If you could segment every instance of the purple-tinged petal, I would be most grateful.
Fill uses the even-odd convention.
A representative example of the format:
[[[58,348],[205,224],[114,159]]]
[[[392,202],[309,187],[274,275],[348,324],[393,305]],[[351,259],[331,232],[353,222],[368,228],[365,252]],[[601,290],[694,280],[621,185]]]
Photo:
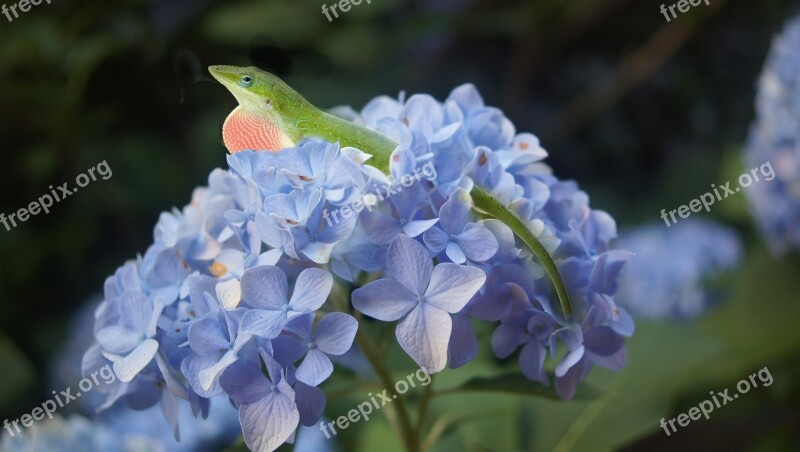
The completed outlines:
[[[333,373],[333,365],[329,358],[324,353],[318,349],[309,349],[304,359],[297,369],[295,376],[300,381],[313,386],[317,386],[328,378]]]
[[[352,346],[358,327],[358,323],[356,319],[347,314],[335,312],[324,316],[317,327],[316,336],[314,342],[321,351],[327,354],[336,355],[341,355],[347,352]]]
[[[632,336],[635,330],[635,327],[633,319],[629,313],[624,308],[617,306],[615,311],[612,315],[612,319],[609,325],[614,331],[623,336],[628,337]]]
[[[432,252],[437,254],[444,251],[450,241],[450,236],[439,228],[429,228],[423,235],[423,241],[425,244]]]
[[[245,441],[250,450],[261,452],[270,452],[275,450],[285,442],[294,432],[299,422],[299,413],[292,397],[281,392],[275,391],[268,394],[265,398],[253,403],[240,405],[239,414]]]
[[[333,277],[326,271],[315,268],[309,268],[302,271],[298,277],[295,285],[295,289],[290,302],[291,310],[298,312],[313,312],[320,308],[325,302],[328,297],[333,286]]]
[[[470,318],[466,315],[458,315],[452,318],[453,323],[452,332],[449,342],[449,350],[450,360],[449,367],[453,369],[461,367],[471,361],[477,355],[478,347],[477,337],[471,323]]]
[[[614,354],[605,356],[601,355],[597,355],[590,352],[591,356],[591,362],[602,367],[615,371],[619,371],[623,369],[627,362],[627,350],[623,343],[623,346],[616,352]]]
[[[458,243],[454,242],[449,242],[446,247],[446,254],[449,259],[453,262],[457,264],[464,264],[467,260],[464,252]]]
[[[241,282],[242,296],[243,300],[249,305],[254,308],[261,309],[282,309],[287,302],[288,286],[287,278],[283,271],[276,267],[270,266],[258,266],[249,269],[243,274]]]
[[[498,242],[494,235],[487,229],[477,224],[467,226],[463,232],[457,236],[457,242],[468,259],[478,262],[486,261],[496,254],[498,250]]]
[[[241,331],[261,337],[271,339],[278,336],[282,330],[287,320],[287,312],[282,310],[258,310],[254,309],[246,312],[243,317]]]
[[[145,333],[149,328],[151,317],[153,313],[153,307],[147,297],[144,293],[127,290],[122,295],[119,300],[119,305],[121,324],[141,333]]]
[[[403,228],[399,221],[393,216],[380,212],[368,213],[363,214],[359,217],[365,233],[370,240],[377,245],[388,245],[402,232]]]
[[[468,193],[462,189],[458,189],[453,194],[442,206],[440,210],[440,224],[443,230],[449,235],[460,234],[464,229],[469,221],[472,207],[472,201]]]
[[[131,382],[153,359],[157,352],[159,346],[158,342],[152,339],[147,339],[139,344],[130,354],[115,361],[114,360],[113,369],[119,380],[125,383]]]
[[[389,279],[380,279],[355,290],[352,294],[352,302],[354,307],[365,315],[384,321],[396,321],[403,317],[418,304],[418,297],[397,281]]]
[[[184,375],[195,392],[202,397],[209,398],[216,396],[223,391],[216,380],[213,383],[210,388],[205,388],[201,382],[199,377],[201,372],[217,364],[218,360],[216,356],[197,356],[185,359],[181,364],[181,371]]]
[[[118,325],[114,325],[104,328],[97,332],[97,341],[104,351],[120,355],[129,353],[139,345],[141,341],[141,333],[124,326]]]
[[[556,390],[559,397],[565,400],[569,400],[573,398],[576,392],[578,384],[580,381],[584,373],[584,364],[582,363],[576,365],[569,369],[565,375],[556,378],[555,383]]]
[[[399,344],[416,363],[430,374],[443,370],[446,366],[449,340],[452,327],[452,319],[448,313],[428,303],[421,303],[397,324],[396,335]]]
[[[520,367],[524,375],[531,380],[537,381],[545,385],[549,385],[549,381],[544,370],[544,363],[547,353],[547,348],[538,341],[534,339],[529,341],[523,348],[520,354]]]
[[[493,350],[498,358],[503,359],[509,356],[526,340],[525,323],[523,319],[515,320],[514,321],[504,322],[500,324],[494,332],[491,341]]]
[[[198,381],[203,389],[208,392],[217,382],[220,376],[224,371],[238,360],[238,357],[235,351],[231,350],[223,355],[219,360],[211,366],[200,371],[198,377]]]
[[[585,346],[581,345],[573,350],[569,351],[562,361],[556,366],[555,373],[556,377],[562,377],[583,358],[585,350]]]
[[[315,317],[315,313],[308,313],[299,315],[293,318],[285,325],[284,330],[300,337],[305,343],[311,342],[312,338],[312,330]]]
[[[253,403],[266,397],[271,392],[269,380],[262,374],[261,369],[253,363],[245,361],[238,361],[229,367],[222,375],[219,380],[220,385],[225,392],[232,400],[238,404],[244,404]]]
[[[428,230],[436,224],[440,219],[431,219],[429,220],[411,220],[406,223],[402,228],[402,232],[406,235],[410,237],[416,237]]]
[[[435,267],[432,273],[429,287],[425,295],[425,301],[452,314],[458,313],[462,309],[484,284],[486,280],[486,275],[482,270],[472,267],[461,266],[450,263],[444,263]]]
[[[469,315],[482,320],[495,322],[502,319],[509,313],[512,307],[512,299],[516,296],[523,295],[527,301],[527,296],[520,287],[512,283],[505,284],[487,284],[484,294],[478,296],[469,306]]]
[[[433,265],[431,257],[425,247],[415,240],[406,236],[400,235],[391,243],[387,255],[387,265],[389,272],[389,276],[396,280],[416,295],[423,295],[428,286],[433,270]]]
[[[196,321],[189,326],[188,336],[189,344],[193,351],[201,355],[206,355],[222,351],[226,351],[230,348],[231,342],[228,338],[226,328],[214,317],[205,317]]]
[[[608,326],[595,326],[584,333],[584,344],[587,350],[594,354],[605,356],[609,356],[614,354],[624,347],[624,342],[623,338]]]
[[[306,342],[295,337],[289,336],[279,336],[273,339],[272,338],[273,353],[273,357],[281,366],[285,367],[296,362],[309,350]]]
[[[323,415],[327,402],[326,398],[323,391],[316,387],[310,386],[302,382],[298,382],[294,387],[295,393],[295,400],[300,416],[300,423],[305,426],[309,427],[314,425]]]

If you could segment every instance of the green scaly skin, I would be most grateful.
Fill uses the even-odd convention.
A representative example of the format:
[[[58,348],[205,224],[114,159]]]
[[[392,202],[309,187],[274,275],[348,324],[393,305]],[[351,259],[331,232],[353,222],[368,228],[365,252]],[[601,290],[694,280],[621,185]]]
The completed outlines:
[[[231,92],[244,110],[277,126],[291,142],[297,143],[306,138],[320,138],[330,142],[337,142],[342,146],[354,147],[374,156],[369,163],[385,173],[389,173],[390,156],[397,146],[395,142],[376,132],[329,114],[315,107],[278,77],[254,67],[212,66],[208,71]],[[475,208],[506,224],[538,258],[555,287],[565,321],[571,322],[571,305],[568,292],[554,261],[545,248],[520,218],[481,187],[475,186],[470,192]]]

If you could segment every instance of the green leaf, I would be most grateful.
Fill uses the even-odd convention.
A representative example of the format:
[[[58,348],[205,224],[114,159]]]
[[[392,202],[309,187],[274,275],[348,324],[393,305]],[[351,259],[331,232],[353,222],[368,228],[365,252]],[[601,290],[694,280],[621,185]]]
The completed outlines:
[[[444,390],[436,395],[443,395],[453,393],[470,391],[497,392],[517,394],[521,395],[542,397],[557,400],[561,400],[553,387],[545,386],[537,382],[531,381],[519,372],[514,372],[491,377],[477,377],[470,380],[455,388]],[[601,393],[595,389],[584,384],[579,389],[574,399],[577,400],[591,400],[600,397]]]

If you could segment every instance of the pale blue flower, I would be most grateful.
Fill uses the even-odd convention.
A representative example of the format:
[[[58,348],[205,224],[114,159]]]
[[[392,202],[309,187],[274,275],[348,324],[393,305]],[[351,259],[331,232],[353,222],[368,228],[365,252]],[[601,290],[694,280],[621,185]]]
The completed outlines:
[[[354,291],[352,297],[354,307],[368,316],[384,321],[399,321],[396,332],[399,344],[419,365],[430,373],[442,371],[447,363],[447,352],[452,326],[451,314],[459,313],[485,282],[486,277],[482,270],[445,262],[434,267],[427,250],[418,242],[406,236],[399,235],[392,244],[387,255],[387,269],[389,278],[378,280]]]

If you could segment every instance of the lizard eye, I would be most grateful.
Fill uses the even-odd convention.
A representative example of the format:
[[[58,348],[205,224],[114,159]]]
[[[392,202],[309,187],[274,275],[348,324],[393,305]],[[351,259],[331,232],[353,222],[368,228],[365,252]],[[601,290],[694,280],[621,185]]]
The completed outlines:
[[[245,88],[248,88],[252,86],[255,80],[251,77],[246,75],[242,77],[241,77],[239,81],[239,85]]]

